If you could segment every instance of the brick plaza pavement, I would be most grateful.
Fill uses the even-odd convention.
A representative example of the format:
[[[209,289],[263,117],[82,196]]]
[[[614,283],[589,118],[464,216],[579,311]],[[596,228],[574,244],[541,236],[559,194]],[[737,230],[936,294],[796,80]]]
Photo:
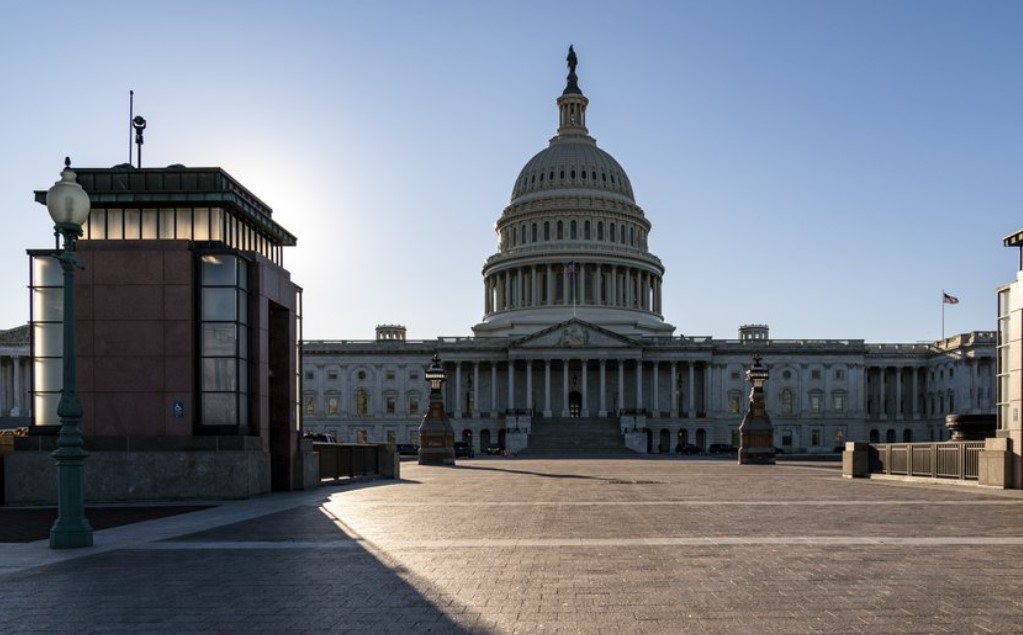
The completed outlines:
[[[211,509],[100,531],[92,549],[54,552],[43,542],[0,545],[0,633],[615,633],[1023,633],[1023,495],[968,487],[842,479],[834,466],[788,463],[771,466],[738,466],[727,460],[695,459],[463,459],[455,469],[402,463],[402,480],[365,483],[229,503]]]

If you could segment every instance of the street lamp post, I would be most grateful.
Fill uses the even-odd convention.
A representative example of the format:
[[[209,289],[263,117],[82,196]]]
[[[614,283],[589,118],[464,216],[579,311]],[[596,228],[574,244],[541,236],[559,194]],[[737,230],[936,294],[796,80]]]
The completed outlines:
[[[61,423],[56,450],[52,453],[57,465],[58,489],[57,493],[58,517],[50,532],[50,547],[56,549],[93,546],[92,528],[85,516],[82,472],[84,459],[88,457],[78,425],[83,413],[76,386],[75,313],[73,278],[77,262],[74,255],[75,242],[82,234],[82,227],[90,211],[90,197],[77,182],[75,173],[70,169],[70,160],[66,158],[60,181],[56,182],[46,194],[46,205],[55,225],[55,235],[63,237],[63,248],[55,255],[63,271],[63,383],[57,411]]]
[[[455,465],[454,446],[454,433],[445,411],[444,401],[441,388],[446,379],[446,374],[440,362],[439,356],[435,352],[430,365],[426,370],[425,377],[431,388],[428,410],[419,426],[420,448],[418,457],[420,465]]]

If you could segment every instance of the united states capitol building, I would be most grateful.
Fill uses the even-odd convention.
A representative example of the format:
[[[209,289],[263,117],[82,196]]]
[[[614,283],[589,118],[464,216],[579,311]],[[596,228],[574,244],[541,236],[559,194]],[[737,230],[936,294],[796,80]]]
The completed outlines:
[[[734,444],[746,405],[745,372],[758,352],[771,372],[765,401],[775,429],[775,445],[787,452],[829,452],[846,441],[933,441],[947,439],[946,414],[994,414],[995,332],[970,332],[927,343],[873,344],[860,340],[771,340],[768,325],[740,325],[735,340],[678,335],[662,313],[664,265],[647,247],[652,224],[636,201],[627,172],[589,134],[586,118],[588,99],[578,86],[575,54],[570,49],[568,84],[557,99],[558,129],[548,146],[528,160],[514,182],[510,202],[497,219],[498,249],[483,265],[484,315],[471,336],[410,341],[402,325],[379,325],[374,339],[304,342],[302,403],[305,431],[332,433],[339,441],[416,443],[429,392],[423,373],[435,351],[446,369],[445,402],[457,440],[468,441],[477,453],[496,446],[510,453],[578,451],[672,452],[678,444]]]

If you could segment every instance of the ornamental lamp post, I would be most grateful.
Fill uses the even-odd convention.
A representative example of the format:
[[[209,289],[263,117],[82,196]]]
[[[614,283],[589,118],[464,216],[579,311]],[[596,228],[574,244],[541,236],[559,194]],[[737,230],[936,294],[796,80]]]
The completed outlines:
[[[748,410],[742,421],[739,429],[740,445],[738,456],[738,464],[775,464],[775,451],[773,443],[773,425],[766,410],[764,390],[764,384],[769,377],[769,370],[761,364],[762,357],[755,353],[753,366],[746,371],[746,379],[752,386],[749,397]]]
[[[63,382],[57,413],[61,423],[56,450],[52,453],[57,465],[57,492],[58,516],[50,532],[50,547],[56,549],[93,546],[93,530],[84,514],[83,463],[88,454],[83,447],[83,440],[78,425],[82,415],[82,408],[76,386],[75,310],[73,280],[74,271],[78,264],[74,255],[76,241],[82,234],[82,227],[90,212],[90,197],[77,182],[75,173],[70,169],[70,159],[65,157],[65,167],[61,173],[61,179],[50,188],[46,196],[46,206],[55,225],[55,236],[63,237],[63,249],[54,253],[63,271]]]
[[[454,444],[454,432],[446,414],[441,388],[446,378],[446,373],[441,365],[439,357],[436,352],[425,374],[425,379],[430,385],[429,407],[419,427],[420,448],[417,462],[421,465],[455,465]]]

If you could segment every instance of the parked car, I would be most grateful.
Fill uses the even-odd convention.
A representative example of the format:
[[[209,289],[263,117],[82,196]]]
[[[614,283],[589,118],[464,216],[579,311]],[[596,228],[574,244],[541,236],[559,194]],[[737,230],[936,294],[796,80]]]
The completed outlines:
[[[337,439],[332,434],[326,433],[322,433],[306,432],[303,437],[317,443],[338,443]]]
[[[733,454],[738,452],[738,448],[730,444],[724,444],[714,443],[709,445],[708,452],[710,454]]]
[[[500,445],[496,444],[490,444],[485,449],[485,453],[489,455],[500,455],[504,454],[504,450]]]
[[[396,449],[399,456],[418,456],[419,448],[418,444],[405,443],[403,444],[397,444]]]
[[[775,447],[774,449],[776,454],[785,454],[785,452],[783,448],[779,447]]]
[[[676,446],[676,453],[686,455],[698,455],[702,453],[702,449],[698,446],[694,444],[690,443],[681,443]]]
[[[466,442],[454,442],[454,450],[456,458],[474,458],[474,452],[472,446]]]

